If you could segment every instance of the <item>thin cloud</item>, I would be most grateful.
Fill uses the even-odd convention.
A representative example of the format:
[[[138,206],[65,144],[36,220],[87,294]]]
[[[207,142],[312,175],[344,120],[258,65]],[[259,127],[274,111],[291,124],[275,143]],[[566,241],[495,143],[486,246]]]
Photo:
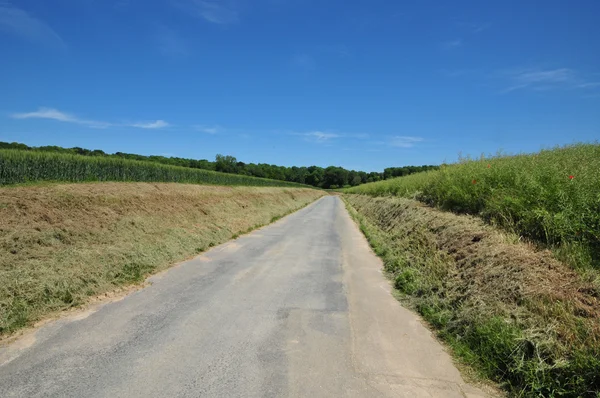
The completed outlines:
[[[342,138],[346,138],[362,140],[369,138],[369,134],[361,133],[345,133],[329,132],[316,130],[308,132],[300,133],[290,133],[288,134],[304,137],[307,141],[311,142],[320,143],[326,143],[336,139]]]
[[[224,131],[223,127],[217,126],[209,126],[197,125],[199,126],[194,126],[195,130],[199,131],[200,132],[212,135],[215,135],[220,133]]]
[[[159,52],[164,56],[176,58],[186,57],[191,53],[187,41],[180,36],[176,31],[166,27],[161,27],[156,37]]]
[[[474,34],[480,33],[490,28],[491,28],[492,24],[488,22],[484,23],[476,24],[474,24],[471,25],[472,31]]]
[[[131,4],[131,0],[116,0],[115,5],[114,3],[114,8],[120,10],[128,8]]]
[[[310,132],[302,134],[303,136],[314,139],[318,142],[325,142],[330,140],[333,139],[342,137],[340,134],[323,132],[319,131],[312,131],[314,132]]]
[[[315,59],[311,56],[307,54],[296,54],[292,59],[292,63],[295,67],[308,71],[312,71],[316,69],[316,63]]]
[[[587,83],[582,83],[577,85],[578,88],[589,88],[600,87],[600,82],[585,82]]]
[[[500,92],[507,93],[525,89],[537,91],[542,91],[562,89],[592,89],[598,87],[600,83],[596,82],[588,81],[584,78],[575,70],[568,68],[542,69],[537,68],[531,68],[527,69],[521,69],[503,72],[499,74],[504,79],[508,80],[508,86]]]
[[[218,24],[229,24],[238,22],[239,18],[239,6],[236,0],[182,0],[178,2],[179,6],[191,14],[211,23]]]
[[[461,28],[468,31],[472,34],[477,34],[487,30],[492,27],[492,23],[490,22],[473,23],[463,22],[456,22],[456,25]]]
[[[78,118],[73,115],[51,108],[40,108],[36,111],[24,113],[18,113],[11,115],[12,118],[17,119],[48,119],[58,121],[83,125],[94,128],[106,128],[112,126],[112,124],[107,122],[97,121]]]
[[[17,119],[45,119],[82,125],[93,128],[126,127],[132,127],[144,129],[158,129],[167,127],[170,125],[163,120],[159,120],[148,122],[122,123],[114,123],[102,121],[83,119],[67,113],[51,108],[40,108],[36,111],[24,113],[18,113],[11,115],[12,118]]]
[[[454,40],[453,40],[442,43],[443,48],[447,50],[450,50],[463,46],[463,42],[462,39],[456,39]]]
[[[41,44],[45,46],[65,50],[67,46],[63,40],[52,28],[42,21],[28,14],[27,12],[8,3],[0,0],[0,30],[22,38],[31,42]]]
[[[478,69],[442,69],[438,72],[443,75],[450,78],[475,77],[481,77],[482,71]]]
[[[401,148],[410,148],[414,147],[418,143],[423,141],[423,138],[419,137],[407,136],[395,136],[391,137],[388,143],[389,146]]]
[[[157,120],[153,122],[125,124],[122,125],[124,126],[133,127],[145,129],[157,129],[164,128],[169,126],[169,124],[163,120]]]
[[[341,58],[350,58],[353,54],[349,47],[345,45],[322,45],[317,47],[318,51],[325,54],[331,54]]]

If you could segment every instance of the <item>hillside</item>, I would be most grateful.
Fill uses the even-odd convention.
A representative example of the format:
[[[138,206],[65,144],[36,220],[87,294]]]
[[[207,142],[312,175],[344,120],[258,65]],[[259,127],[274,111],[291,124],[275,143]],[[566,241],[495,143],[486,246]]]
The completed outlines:
[[[257,227],[264,225],[323,196],[323,191],[310,189],[201,186],[188,184],[144,183],[84,183],[0,188],[0,336],[32,323],[49,313],[80,305],[90,297],[142,281],[145,277]]]

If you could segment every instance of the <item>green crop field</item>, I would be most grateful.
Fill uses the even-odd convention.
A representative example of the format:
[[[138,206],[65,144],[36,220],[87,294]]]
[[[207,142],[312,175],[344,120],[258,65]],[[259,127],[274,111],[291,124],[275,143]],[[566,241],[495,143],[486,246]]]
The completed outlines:
[[[77,182],[104,181],[168,182],[220,185],[288,187],[307,187],[304,185],[282,181],[259,178],[241,175],[222,173],[205,170],[166,165],[150,162],[113,158],[94,157],[46,152],[33,152],[17,150],[0,150],[0,186],[23,183],[46,181]]]
[[[366,194],[374,196],[392,195],[417,199],[428,204],[459,213],[466,213],[480,216],[490,223],[504,227],[521,235],[554,248],[561,259],[576,267],[586,267],[600,268],[600,144],[576,144],[531,154],[485,157],[477,159],[463,159],[457,164],[445,165],[441,169],[350,188],[345,192]]]

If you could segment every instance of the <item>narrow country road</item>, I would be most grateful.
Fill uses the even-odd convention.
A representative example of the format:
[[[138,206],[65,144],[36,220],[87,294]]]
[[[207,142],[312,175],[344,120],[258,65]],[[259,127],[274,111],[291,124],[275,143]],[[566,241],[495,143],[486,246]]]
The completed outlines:
[[[104,305],[94,312],[52,322],[24,341],[0,349],[0,397],[396,397],[483,397],[482,392],[464,383],[448,355],[415,315],[405,309],[391,296],[389,284],[381,274],[381,265],[337,197],[329,196],[274,224],[216,248],[151,279],[152,285],[115,302]]]

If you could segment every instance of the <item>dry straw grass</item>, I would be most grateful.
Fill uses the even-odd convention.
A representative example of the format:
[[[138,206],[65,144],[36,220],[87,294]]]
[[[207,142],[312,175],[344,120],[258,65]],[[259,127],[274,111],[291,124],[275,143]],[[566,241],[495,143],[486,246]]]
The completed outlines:
[[[4,188],[0,188],[0,336],[32,323],[48,313],[79,305],[85,302],[88,297],[113,290],[118,287],[140,282],[149,274],[160,270],[240,234],[246,232],[313,201],[325,193],[310,189],[201,186],[196,185],[161,183],[95,183]]]

